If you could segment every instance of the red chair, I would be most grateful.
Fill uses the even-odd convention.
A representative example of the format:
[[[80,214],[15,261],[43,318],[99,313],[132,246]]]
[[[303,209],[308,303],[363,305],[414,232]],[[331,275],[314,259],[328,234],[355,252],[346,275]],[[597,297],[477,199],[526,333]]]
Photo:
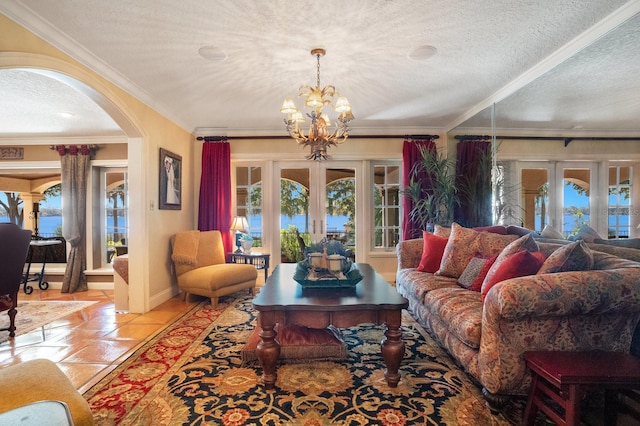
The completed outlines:
[[[7,310],[10,319],[10,323],[9,327],[1,328],[0,331],[9,330],[9,337],[15,337],[15,322],[18,292],[23,279],[23,270],[27,257],[31,236],[31,231],[22,229],[18,226],[12,223],[0,223],[0,312]]]

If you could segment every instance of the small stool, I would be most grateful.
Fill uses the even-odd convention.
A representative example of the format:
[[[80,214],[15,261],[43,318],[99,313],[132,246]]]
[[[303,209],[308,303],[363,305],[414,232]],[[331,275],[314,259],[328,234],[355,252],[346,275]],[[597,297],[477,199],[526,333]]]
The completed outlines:
[[[640,359],[626,353],[594,351],[584,352],[536,351],[523,353],[524,358],[532,373],[532,382],[524,417],[525,425],[532,426],[539,409],[559,425],[580,425],[580,402],[584,391],[591,389],[605,389],[605,425],[615,425],[617,410],[617,391],[624,389],[640,389]],[[543,395],[556,402],[564,412],[563,416],[546,403]]]

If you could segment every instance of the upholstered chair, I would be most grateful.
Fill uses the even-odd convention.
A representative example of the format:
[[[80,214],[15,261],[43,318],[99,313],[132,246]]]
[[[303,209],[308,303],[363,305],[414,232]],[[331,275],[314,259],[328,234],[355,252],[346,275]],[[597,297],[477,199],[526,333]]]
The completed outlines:
[[[201,231],[193,230],[178,233],[171,238],[172,253],[171,258],[174,266],[178,284],[185,297],[192,294],[211,298],[211,306],[217,307],[219,297],[247,289],[254,295],[257,276],[257,270],[253,265],[245,264],[225,263],[226,257],[220,231]]]
[[[8,310],[8,315],[10,320],[9,326],[0,330],[1,331],[9,330],[9,337],[15,337],[15,322],[17,302],[18,295],[23,278],[23,271],[29,248],[31,237],[31,231],[22,229],[18,226],[12,223],[0,223],[0,311],[4,311]]]

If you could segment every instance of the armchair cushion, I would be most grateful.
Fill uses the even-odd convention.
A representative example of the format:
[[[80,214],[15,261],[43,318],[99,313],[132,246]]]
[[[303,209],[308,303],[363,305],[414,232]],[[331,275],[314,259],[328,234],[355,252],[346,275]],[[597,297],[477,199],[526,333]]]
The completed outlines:
[[[197,264],[197,257],[200,238],[200,231],[187,231],[176,234],[173,246],[173,251],[171,257],[174,263],[179,264],[194,266]]]

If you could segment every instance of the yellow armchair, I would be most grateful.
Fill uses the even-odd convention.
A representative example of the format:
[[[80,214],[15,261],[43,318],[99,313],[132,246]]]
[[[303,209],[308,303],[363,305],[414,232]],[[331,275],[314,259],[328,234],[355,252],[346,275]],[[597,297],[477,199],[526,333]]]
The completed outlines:
[[[257,271],[254,266],[246,264],[225,263],[226,257],[220,231],[201,231],[193,230],[178,233],[171,238],[172,258],[179,287],[184,293],[185,298],[190,294],[198,295],[211,298],[211,306],[217,307],[219,297],[247,289],[254,295],[257,276]]]

